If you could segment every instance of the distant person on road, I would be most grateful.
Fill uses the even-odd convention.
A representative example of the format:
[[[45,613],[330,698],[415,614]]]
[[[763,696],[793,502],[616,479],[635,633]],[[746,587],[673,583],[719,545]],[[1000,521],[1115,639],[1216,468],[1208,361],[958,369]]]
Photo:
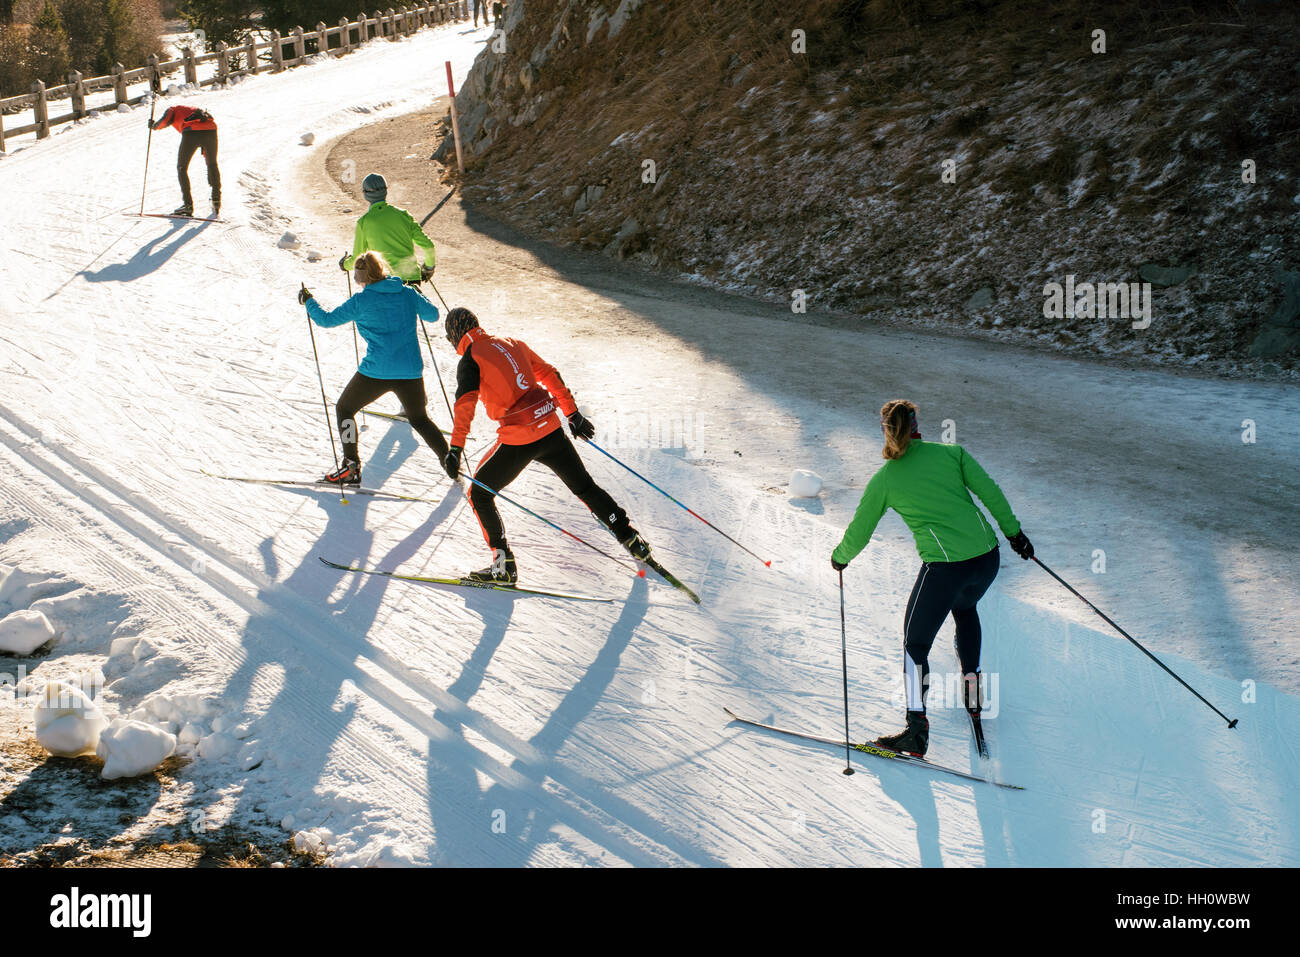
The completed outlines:
[[[353,276],[362,289],[333,311],[322,308],[307,289],[300,290],[299,299],[313,322],[322,327],[336,327],[353,321],[368,347],[358,369],[339,398],[336,407],[338,428],[343,448],[343,465],[325,476],[324,481],[350,487],[360,486],[362,473],[357,442],[356,415],[369,404],[390,391],[397,396],[410,423],[442,462],[448,453],[448,442],[426,413],[427,398],[423,380],[423,361],[417,334],[418,320],[438,321],[439,310],[420,293],[391,275],[381,254],[369,250],[357,258]]]
[[[451,446],[444,460],[445,471],[454,481],[461,475],[463,451],[479,400],[498,425],[497,441],[478,464],[468,498],[493,556],[491,565],[468,575],[469,580],[514,584],[518,581],[515,558],[507,541],[494,497],[535,461],[547,466],[636,560],[649,560],[652,550],[629,521],[625,511],[592,478],[566,434],[556,409],[567,417],[571,434],[585,441],[595,436],[595,426],[578,411],[574,398],[555,369],[519,340],[488,335],[469,308],[452,308],[444,322],[448,340],[460,355]]]
[[[487,0],[473,0],[473,17],[475,29],[478,25],[478,17],[480,9],[482,10],[484,22],[484,26],[489,25],[488,14],[489,16]]]
[[[499,25],[504,15],[506,5],[500,0],[494,0],[492,7],[493,22]]]
[[[370,207],[356,223],[353,253],[344,255],[339,261],[340,270],[350,271],[363,253],[372,250],[381,254],[393,274],[410,285],[417,285],[433,276],[436,262],[436,251],[433,243],[408,212],[386,203],[387,183],[380,174],[372,173],[363,179],[362,192]]]
[[[171,125],[181,133],[177,164],[178,178],[182,194],[182,204],[171,215],[191,217],[194,209],[188,172],[188,168],[196,150],[201,150],[206,162],[208,183],[211,191],[212,218],[219,217],[221,198],[221,181],[217,163],[218,143],[217,124],[210,114],[200,108],[179,105],[168,108],[156,122],[150,121],[150,128],[157,131]]]
[[[922,563],[906,607],[904,622],[904,679],[906,698],[906,728],[901,733],[877,738],[875,745],[924,757],[927,748],[929,727],[924,704],[929,682],[928,654],[939,629],[950,613],[956,625],[956,648],[962,670],[964,705],[978,724],[981,628],[976,605],[996,577],[1000,564],[997,536],[970,496],[972,490],[990,511],[1015,553],[1025,560],[1032,558],[1034,550],[1000,488],[960,445],[920,441],[914,402],[893,399],[882,407],[880,426],[886,440],[882,453],[887,462],[869,480],[855,514],[831,558],[832,567],[840,572],[865,548],[886,509],[893,508],[911,529]]]

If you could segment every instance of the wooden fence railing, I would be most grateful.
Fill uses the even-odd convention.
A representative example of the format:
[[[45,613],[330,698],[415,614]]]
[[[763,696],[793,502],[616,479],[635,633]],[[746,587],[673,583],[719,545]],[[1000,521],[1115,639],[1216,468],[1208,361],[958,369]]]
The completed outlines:
[[[179,59],[163,60],[151,55],[146,66],[129,70],[116,63],[110,75],[86,79],[77,71],[70,72],[66,85],[47,88],[41,80],[32,83],[31,93],[0,99],[0,153],[5,152],[5,138],[34,132],[38,140],[48,137],[53,126],[84,118],[91,112],[86,105],[86,95],[113,89],[113,104],[103,109],[113,109],[122,104],[133,105],[145,100],[150,91],[161,91],[161,78],[183,71],[185,83],[200,86],[225,86],[234,78],[266,71],[277,72],[303,64],[314,55],[342,56],[372,39],[395,40],[428,27],[469,18],[469,0],[449,0],[367,14],[361,12],[355,22],[342,18],[334,28],[319,22],[310,33],[299,26],[283,37],[275,30],[266,41],[250,37],[245,43],[233,46],[218,42],[211,53],[198,55],[186,47]],[[5,130],[5,113],[31,109],[32,122]],[[53,117],[49,115],[51,101],[69,100],[71,112]],[[204,79],[199,78],[199,65],[215,63],[215,71]],[[146,92],[130,97],[128,87],[147,81]]]

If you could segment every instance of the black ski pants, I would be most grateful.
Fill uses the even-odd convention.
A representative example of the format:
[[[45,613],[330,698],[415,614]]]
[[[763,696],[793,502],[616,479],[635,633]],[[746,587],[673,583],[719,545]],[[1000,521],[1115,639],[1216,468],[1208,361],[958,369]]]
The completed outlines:
[[[336,408],[339,432],[345,457],[359,462],[355,416],[366,406],[387,393],[394,393],[400,402],[411,426],[435,453],[441,463],[449,449],[446,439],[430,419],[426,411],[427,399],[423,379],[376,379],[357,372],[345,388],[337,403]]]
[[[529,464],[536,461],[553,471],[573,494],[587,505],[599,522],[621,539],[625,537],[629,526],[625,511],[615,503],[611,496],[594,482],[563,428],[558,428],[542,438],[526,445],[506,445],[498,443],[481,461],[474,475],[476,480],[496,492],[501,491],[518,477]],[[476,484],[470,490],[470,500],[488,545],[494,549],[508,547],[503,525],[495,501],[495,494]]]
[[[201,150],[206,161],[207,179],[211,192],[211,197],[214,202],[219,202],[221,197],[221,181],[217,163],[218,141],[217,130],[182,130],[177,163],[178,178],[185,205],[193,207],[193,203],[188,170],[195,152]]]
[[[956,627],[955,644],[963,675],[979,672],[982,632],[976,605],[994,580],[999,570],[999,552],[996,546],[987,553],[960,562],[929,562],[922,565],[908,601],[904,625],[905,642],[904,675],[908,711],[925,711],[925,696],[929,683],[928,655],[938,631],[946,617],[951,613]]]

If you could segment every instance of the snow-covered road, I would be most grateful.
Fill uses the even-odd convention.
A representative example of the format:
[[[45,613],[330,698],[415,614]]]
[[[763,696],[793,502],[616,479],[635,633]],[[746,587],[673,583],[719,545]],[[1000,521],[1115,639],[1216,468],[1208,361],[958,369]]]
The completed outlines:
[[[887,329],[851,330],[703,290],[675,286],[516,239],[451,202],[433,220],[441,291],[554,360],[619,455],[774,562],[771,572],[594,453],[588,466],[625,503],[663,561],[704,596],[698,609],[666,587],[602,566],[529,517],[502,508],[528,581],[612,595],[614,605],[578,605],[357,578],[322,567],[317,556],[429,574],[460,572],[484,559],[474,517],[406,427],[375,420],[361,438],[369,483],[432,496],[437,506],[223,483],[199,472],[309,476],[330,464],[305,320],[292,295],[303,279],[329,304],[342,298],[335,262],[353,216],[320,171],[329,142],[370,121],[430,105],[446,58],[462,77],[486,34],[457,25],[228,89],[184,96],[219,118],[227,224],[136,219],[146,112],[95,119],[0,160],[0,228],[6,265],[0,310],[0,562],[84,587],[50,611],[64,635],[38,673],[99,662],[109,676],[105,708],[197,727],[206,742],[184,773],[207,820],[318,829],[338,863],[551,864],[1299,864],[1300,706],[1296,534],[1300,409],[1294,389],[1135,372]],[[998,776],[1029,788],[1011,794],[875,762],[850,779],[838,774],[835,752],[725,725],[721,706],[830,734],[839,726],[839,607],[827,556],[878,456],[875,408],[896,394],[916,398],[931,438],[945,421],[1001,482],[1046,561],[1083,588],[1242,726],[1234,732],[1033,569],[1008,556],[987,607],[985,671],[999,677],[999,714],[988,721]],[[890,520],[849,572],[850,688],[857,737],[897,722],[898,620],[917,560],[901,523]],[[548,475],[529,472],[512,493],[581,534],[597,535],[589,515]],[[971,766],[963,714],[936,707],[931,758]],[[336,394],[353,367],[351,336],[318,332],[327,390]],[[148,208],[175,205],[168,136],[155,135]],[[781,489],[795,464],[829,476],[823,502],[791,502]],[[319,264],[275,246],[286,230],[326,253]],[[677,430],[693,454],[632,445]],[[130,613],[110,629],[86,609],[121,605]],[[44,839],[32,822],[7,828],[6,844]],[[420,217],[438,198],[393,195]],[[944,637],[933,655],[937,672],[953,669]],[[1242,420],[1255,422],[1257,442],[1242,443]],[[1093,575],[1094,549],[1105,550],[1106,573]],[[434,339],[446,375],[451,351]]]

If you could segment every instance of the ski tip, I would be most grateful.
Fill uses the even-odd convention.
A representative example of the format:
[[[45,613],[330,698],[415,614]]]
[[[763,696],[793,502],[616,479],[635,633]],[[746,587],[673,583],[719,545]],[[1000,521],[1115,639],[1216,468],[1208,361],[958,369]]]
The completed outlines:
[[[1231,719],[1228,724],[1228,728],[1231,729],[1235,728],[1238,723],[1238,719]]]
[[[766,567],[770,568],[772,564],[771,560],[765,560],[764,563]]]

